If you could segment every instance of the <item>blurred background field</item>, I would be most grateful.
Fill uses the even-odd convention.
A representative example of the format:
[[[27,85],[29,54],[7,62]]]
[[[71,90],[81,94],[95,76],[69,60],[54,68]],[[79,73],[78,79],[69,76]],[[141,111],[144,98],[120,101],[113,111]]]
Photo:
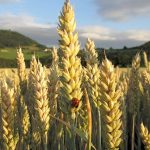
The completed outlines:
[[[26,65],[28,69],[30,65],[29,63],[33,54],[35,54],[36,58],[40,60],[41,61],[43,65],[47,66],[47,67],[51,65],[52,58],[52,54],[51,53],[52,47],[48,47],[44,45],[40,44],[32,39],[21,34],[20,33],[9,30],[0,30],[0,68],[15,68],[17,67],[16,60],[16,53],[18,48],[21,47],[24,54]],[[130,48],[124,47],[121,49],[115,49],[111,48],[107,49],[97,47],[96,49],[98,53],[98,58],[101,62],[104,57],[104,49],[106,53],[108,58],[112,61],[115,66],[118,66],[122,68],[131,67],[131,62],[136,53],[139,52],[146,51],[149,60],[150,52],[149,54],[150,46],[150,42],[148,42],[144,44],[136,47],[132,47]],[[81,59],[82,65],[84,66],[86,65],[85,58],[85,52],[83,48],[81,46],[81,50],[79,51],[78,55]],[[61,58],[61,54],[59,50],[58,49],[58,54]],[[144,65],[143,60],[142,58],[141,65],[142,66]]]

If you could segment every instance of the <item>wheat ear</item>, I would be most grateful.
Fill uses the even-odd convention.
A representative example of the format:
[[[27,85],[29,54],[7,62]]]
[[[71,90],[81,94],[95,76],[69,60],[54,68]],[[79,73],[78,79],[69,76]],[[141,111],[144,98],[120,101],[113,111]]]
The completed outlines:
[[[93,127],[92,131],[95,136],[94,135],[92,140],[93,142],[97,141],[97,143],[92,143],[96,145],[97,145],[97,149],[101,149],[101,125],[100,108],[101,103],[100,100],[100,72],[98,58],[98,54],[95,47],[94,41],[93,41],[90,39],[88,39],[85,46],[86,50],[85,51],[85,59],[87,63],[87,65],[85,69],[86,72],[85,75],[86,84],[89,97],[90,102],[92,107]],[[96,126],[94,126],[94,123],[96,120],[97,122]],[[96,138],[98,139],[95,139]]]
[[[131,149],[134,150],[135,134],[135,122],[137,127],[138,125],[138,129],[140,125],[140,105],[141,101],[140,97],[141,95],[139,87],[140,71],[139,72],[140,67],[141,57],[140,58],[140,53],[137,53],[133,59],[132,64],[132,66],[129,79],[129,87],[127,95],[128,99],[127,100],[129,115],[130,115],[129,119],[129,123],[132,124],[132,128],[131,131],[129,127],[129,134],[132,138],[131,139]],[[138,138],[138,145],[140,148],[140,144],[141,142],[139,137],[141,136],[136,137]],[[137,130],[137,134],[139,134],[138,132]]]
[[[122,133],[123,141],[121,145],[122,149],[128,150],[127,149],[128,142],[128,138],[127,123],[128,119],[127,116],[127,97],[128,85],[129,79],[126,74],[123,74],[122,77],[119,82],[118,88],[120,89],[121,93],[120,101],[121,103],[121,108],[120,106],[122,113],[123,111],[122,120],[122,127],[123,135]]]
[[[137,113],[139,109],[139,97],[138,92],[139,94],[138,90],[139,92],[139,82],[140,76],[139,78],[140,72],[139,74],[140,63],[141,59],[139,53],[137,53],[132,62],[132,67],[129,80],[129,85],[128,96],[130,99],[129,101],[128,99],[129,111],[132,115],[133,114]]]
[[[101,89],[101,99],[102,107],[101,105],[102,119],[102,137],[104,144],[104,148],[108,150],[113,149],[111,150],[115,150],[119,149],[119,146],[122,140],[121,135],[122,137],[122,132],[121,128],[122,124],[122,120],[121,119],[122,113],[120,109],[120,100],[119,102],[120,94],[121,94],[119,90],[116,89],[116,84],[117,86],[116,79],[116,75],[114,69],[114,67],[110,61],[106,58],[103,60],[101,68],[101,83],[100,81]]]
[[[20,47],[17,52],[17,61],[18,73],[20,84],[19,82],[21,90],[21,94],[24,95],[26,91],[27,85],[27,78],[26,71],[26,67],[24,59],[24,54],[23,56],[22,50]]]
[[[38,127],[35,116],[35,108],[34,110],[35,102],[35,98],[34,100],[35,92],[36,92],[34,87],[35,85],[35,79],[37,67],[38,62],[37,61],[35,55],[33,55],[30,63],[30,68],[28,78],[27,86],[28,92],[27,91],[28,95],[28,99],[27,104],[30,117],[31,129],[31,147],[34,149],[38,148],[39,146],[40,148],[41,141],[41,137],[39,129],[39,125]]]
[[[95,49],[95,45],[93,41],[89,39],[88,38],[86,45],[86,59],[87,63],[86,72],[87,87],[88,94],[91,102],[94,102],[95,106],[99,108],[100,108],[100,90],[99,86],[100,80],[100,71],[98,67],[98,55]]]
[[[3,145],[2,149],[11,150],[9,149],[15,150],[16,145],[15,141],[14,132],[14,120],[15,116],[14,111],[14,90],[13,88],[9,88],[7,83],[5,79],[1,81],[1,118],[0,116],[1,120],[1,126],[0,124],[1,129],[0,138],[2,142],[2,147]]]
[[[33,96],[34,90],[34,77],[36,73],[37,65],[37,61],[35,57],[35,55],[33,55],[30,63],[30,68],[28,76],[27,85],[28,93],[27,91],[28,95],[28,98],[27,105],[30,109],[29,108],[30,114],[34,114],[34,110],[33,112],[34,108],[33,109],[34,105],[33,107],[34,103],[34,94]]]
[[[142,113],[143,122],[149,125],[150,123],[150,117],[149,119],[150,113],[150,108],[149,110],[150,106],[150,71],[149,67],[150,69],[150,65],[149,63],[147,54],[144,51],[143,55],[144,53],[144,60],[146,68],[147,69],[142,70],[141,75],[140,89],[142,93],[142,103],[141,101],[142,106],[141,115]],[[148,125],[147,127],[149,127]]]
[[[57,49],[55,48],[54,47],[52,52],[53,60],[52,65],[50,69],[50,74],[48,76],[48,95],[50,103],[50,113],[55,116],[57,112],[57,109],[58,97],[60,85],[59,78],[59,73],[60,71],[58,65],[58,58],[59,60],[57,53]]]
[[[81,65],[80,60],[77,56],[78,53],[80,49],[80,46],[78,40],[78,34],[74,32],[76,27],[76,24],[74,16],[74,12],[70,2],[69,3],[68,1],[64,3],[64,6],[61,14],[59,18],[59,24],[58,31],[60,38],[59,42],[61,51],[62,53],[61,67],[62,71],[61,81],[62,83],[62,91],[61,89],[63,100],[62,98],[61,105],[62,111],[66,113],[70,118],[75,119],[76,117],[76,113],[79,109],[81,105],[81,100],[82,94],[80,86],[81,86],[82,69]],[[79,105],[75,106],[74,105],[74,99],[78,99],[79,101]]]
[[[141,123],[140,128],[140,133],[142,140],[143,143],[145,147],[145,150],[150,150],[150,134],[147,128],[147,127],[144,126],[143,123]]]
[[[26,147],[28,145],[26,145],[28,140],[29,134],[29,124],[30,124],[29,120],[29,116],[26,104],[27,104],[28,100],[26,96],[27,84],[27,80],[26,67],[24,59],[24,56],[22,52],[22,51],[21,47],[17,52],[17,60],[18,72],[20,89],[19,93],[20,92],[18,96],[18,118],[19,126],[18,124],[20,137],[19,139],[21,143],[23,140],[22,146]]]
[[[36,71],[34,75],[34,104],[35,118],[40,130],[41,135],[45,150],[47,147],[47,136],[49,128],[50,115],[49,117],[50,110],[49,103],[47,95],[48,95],[47,90],[48,92],[47,84],[47,80],[45,76],[46,71],[44,66],[43,68],[40,62],[38,62]]]
[[[17,60],[18,70],[18,74],[20,81],[24,81],[26,78],[26,71],[25,70],[26,68],[24,60],[24,56],[22,52],[22,50],[20,47],[17,52]]]

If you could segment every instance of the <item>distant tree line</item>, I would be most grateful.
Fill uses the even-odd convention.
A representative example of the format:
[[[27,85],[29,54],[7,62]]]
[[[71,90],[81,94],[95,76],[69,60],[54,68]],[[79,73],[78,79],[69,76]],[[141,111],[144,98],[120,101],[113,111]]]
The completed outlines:
[[[114,50],[115,49],[111,50],[109,49],[110,50],[105,50],[105,52],[108,58],[112,61],[115,66],[124,67],[130,67],[131,65],[132,58],[134,57],[136,53],[140,52],[140,53],[142,57],[142,54],[143,50],[134,49],[130,49]],[[16,68],[17,66],[16,60],[15,59],[13,60],[8,59],[0,58],[0,68],[6,68],[4,67],[11,68]],[[51,65],[52,59],[51,55],[50,55],[43,57],[39,58],[43,65],[46,65],[44,66],[49,67]],[[85,56],[85,52],[84,50],[80,50],[79,54],[77,55],[81,58],[81,62],[84,67],[86,65]],[[101,49],[97,49],[98,54],[100,62],[101,62],[104,57],[104,51]],[[28,67],[30,66],[30,60],[25,60],[27,68]],[[148,57],[150,57],[150,51],[148,49],[144,51],[147,53]],[[61,57],[61,53],[59,53],[60,58]],[[142,59],[142,65],[144,64]]]
[[[128,49],[124,48],[126,49],[121,49],[117,50],[113,49],[114,50],[108,49],[110,50],[105,50],[105,52],[109,60],[110,59],[112,61],[115,66],[124,67],[131,67],[132,60],[135,55],[135,54],[139,52],[141,56],[142,60],[141,62],[141,66],[145,65],[144,64],[143,56],[143,52],[144,50],[147,54],[150,60],[150,49],[142,50],[144,49]],[[97,49],[98,55],[98,59],[99,57],[100,62],[104,59],[105,55],[104,54],[104,50],[102,49]],[[82,64],[85,65],[86,65],[85,57],[83,56],[85,56],[84,51],[80,51],[79,55],[82,59],[80,60],[82,60]]]

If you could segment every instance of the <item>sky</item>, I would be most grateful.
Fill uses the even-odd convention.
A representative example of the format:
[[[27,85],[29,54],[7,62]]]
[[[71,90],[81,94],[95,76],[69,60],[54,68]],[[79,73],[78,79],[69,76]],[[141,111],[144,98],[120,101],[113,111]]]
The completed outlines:
[[[117,48],[121,48],[125,46],[129,47],[136,46],[140,45],[150,40],[150,0],[87,0],[70,0],[75,12],[75,16],[77,24],[77,29],[76,29],[79,34],[79,38],[82,48],[84,46],[88,37],[95,41],[96,47],[111,48],[109,47]],[[58,44],[59,37],[57,33],[58,19],[64,3],[64,0],[0,0],[0,29],[10,29],[14,31],[17,31],[37,41],[42,44],[49,46],[57,46]]]

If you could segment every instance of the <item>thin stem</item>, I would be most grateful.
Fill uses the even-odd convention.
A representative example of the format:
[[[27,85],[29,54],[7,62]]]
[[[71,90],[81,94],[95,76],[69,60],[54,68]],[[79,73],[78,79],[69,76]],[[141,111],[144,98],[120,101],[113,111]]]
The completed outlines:
[[[134,150],[134,144],[135,138],[134,140],[135,136],[134,137],[135,133],[135,120],[136,114],[134,114],[132,118],[132,132],[131,145],[131,150]]]
[[[47,133],[44,134],[42,140],[43,138],[43,144],[44,150],[47,150],[47,140],[48,142],[47,137]]]
[[[98,144],[98,150],[102,150],[101,143],[101,116],[100,111],[97,107],[97,111],[98,123],[98,134],[97,138]]]
[[[87,150],[91,150],[91,147],[92,143],[91,145],[92,135],[92,117],[91,108],[88,95],[86,89],[84,88],[85,101],[86,101],[88,116],[88,137]]]

